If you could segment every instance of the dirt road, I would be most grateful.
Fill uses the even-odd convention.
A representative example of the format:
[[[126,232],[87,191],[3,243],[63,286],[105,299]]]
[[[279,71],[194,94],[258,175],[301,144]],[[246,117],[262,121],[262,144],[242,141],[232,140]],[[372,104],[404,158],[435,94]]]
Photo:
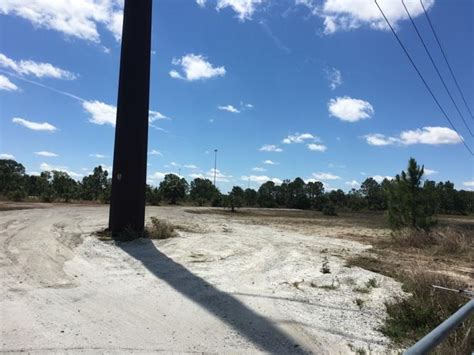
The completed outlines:
[[[289,353],[346,354],[361,348],[379,353],[387,350],[388,340],[377,330],[384,317],[384,302],[401,292],[399,284],[388,278],[357,268],[344,267],[344,257],[361,252],[368,247],[356,242],[331,237],[326,227],[325,236],[301,234],[275,226],[261,225],[223,215],[187,213],[188,208],[151,207],[147,209],[147,217],[158,216],[182,227],[177,238],[159,241],[142,240],[118,244],[101,241],[91,234],[107,225],[108,207],[61,207],[0,212],[0,261],[1,271],[0,312],[1,352],[62,353],[257,353]],[[366,293],[355,292],[374,276],[379,286]],[[328,260],[329,273],[321,273],[323,258]]]

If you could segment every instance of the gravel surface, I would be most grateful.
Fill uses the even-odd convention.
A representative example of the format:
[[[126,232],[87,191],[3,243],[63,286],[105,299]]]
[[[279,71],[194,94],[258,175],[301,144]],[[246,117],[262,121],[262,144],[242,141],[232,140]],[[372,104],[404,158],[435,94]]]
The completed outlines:
[[[389,278],[358,268],[345,267],[344,258],[360,253],[368,247],[357,242],[331,237],[331,229],[325,228],[324,236],[301,233],[276,226],[254,224],[244,218],[234,218],[230,215],[188,213],[189,207],[147,207],[147,217],[156,216],[179,226],[179,237],[165,240],[153,241],[143,239],[128,243],[103,242],[91,233],[107,226],[108,206],[93,207],[60,207],[0,212],[0,263],[1,269],[0,310],[1,352],[59,353],[214,353],[284,353],[347,354],[362,348],[377,353],[389,352],[389,341],[377,329],[385,318],[384,302],[402,294],[400,284]],[[360,292],[370,278],[375,278],[378,285],[367,293]],[[330,272],[324,274],[321,270],[325,258]],[[338,232],[336,226],[332,232],[335,236]]]

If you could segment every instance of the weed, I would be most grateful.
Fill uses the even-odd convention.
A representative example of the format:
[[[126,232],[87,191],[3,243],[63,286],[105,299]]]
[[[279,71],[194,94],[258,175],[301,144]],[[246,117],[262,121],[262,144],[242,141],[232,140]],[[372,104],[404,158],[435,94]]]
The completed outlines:
[[[371,292],[370,288],[364,287],[357,287],[353,289],[353,291],[359,293],[363,294],[367,294]]]
[[[365,301],[360,298],[356,298],[354,301],[355,304],[360,308],[362,308],[365,302]]]
[[[331,272],[330,270],[328,258],[326,256],[323,258],[322,265],[322,266],[320,270],[323,274],[327,274]]]
[[[367,288],[378,288],[379,286],[379,284],[376,278],[374,277],[370,279],[365,283],[365,284]]]
[[[151,217],[151,225],[147,226],[146,231],[146,236],[150,239],[165,239],[172,238],[178,236],[177,232],[175,231],[175,227],[171,224],[165,221],[159,219],[155,217]]]

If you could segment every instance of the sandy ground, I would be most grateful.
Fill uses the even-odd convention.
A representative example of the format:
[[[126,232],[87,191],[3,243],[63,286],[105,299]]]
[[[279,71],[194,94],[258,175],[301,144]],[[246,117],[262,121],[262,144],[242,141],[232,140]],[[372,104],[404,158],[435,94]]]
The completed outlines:
[[[362,269],[344,267],[344,258],[361,252],[368,247],[357,242],[331,237],[339,233],[337,227],[324,229],[324,233],[311,235],[277,226],[254,224],[248,220],[225,215],[188,213],[189,208],[147,207],[147,217],[156,216],[186,227],[177,238],[159,241],[141,240],[125,243],[102,242],[90,233],[107,226],[108,206],[93,207],[61,207],[0,212],[0,260],[1,272],[0,309],[1,351],[8,353],[24,352],[37,353],[232,353],[285,353],[346,354],[362,348],[377,353],[389,352],[389,341],[377,330],[385,317],[384,302],[401,293],[400,285],[392,279]],[[380,286],[365,295],[353,290],[375,276]],[[324,274],[320,271],[324,257],[328,258],[330,273]],[[358,298],[364,302],[361,308],[354,301]]]

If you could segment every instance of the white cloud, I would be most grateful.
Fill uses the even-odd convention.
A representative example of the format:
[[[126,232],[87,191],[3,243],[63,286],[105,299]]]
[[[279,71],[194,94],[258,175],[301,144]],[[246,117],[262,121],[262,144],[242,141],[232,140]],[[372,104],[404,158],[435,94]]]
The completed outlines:
[[[89,101],[83,101],[82,104],[84,110],[90,114],[89,121],[92,123],[100,125],[109,124],[107,125],[115,126],[116,122],[116,113],[117,109],[116,106],[107,104],[103,102],[96,100]],[[169,117],[164,115],[157,111],[149,110],[149,122],[151,123],[157,120],[165,120],[170,119]],[[160,130],[164,130],[160,128],[150,124],[150,126]]]
[[[218,106],[218,109],[221,110],[227,111],[233,113],[240,113],[240,110],[239,110],[233,106],[231,105],[227,105],[225,106]]]
[[[331,116],[338,118],[343,121],[350,122],[356,122],[363,119],[367,119],[373,116],[374,112],[373,106],[369,102],[359,99],[355,99],[348,96],[338,97],[329,101],[328,106],[329,112]]]
[[[266,160],[262,162],[264,163],[262,164],[271,165],[276,165],[280,164],[271,160]]]
[[[201,55],[188,54],[179,59],[173,59],[172,64],[177,66],[181,66],[182,74],[175,70],[171,70],[169,74],[172,78],[179,79],[187,80],[188,81],[203,80],[215,77],[222,76],[226,75],[226,70],[224,66],[218,67],[214,67],[211,63],[207,61],[205,57]]]
[[[286,144],[299,143],[304,143],[306,139],[307,140],[314,139],[316,138],[311,134],[309,133],[305,133],[301,134],[298,133],[291,135],[283,139],[282,143]]]
[[[257,5],[261,4],[265,0],[217,0],[216,10],[220,11],[219,10],[224,8],[229,7],[235,12],[236,12],[238,17],[240,21],[250,20],[252,17]]]
[[[149,113],[149,121],[152,122],[159,120],[170,120],[171,118],[157,111],[150,110]]]
[[[0,159],[8,159],[13,160],[16,158],[11,154],[5,153],[1,153],[0,155]]]
[[[214,169],[210,169],[210,170],[203,174],[204,173],[195,173],[189,174],[190,177],[195,178],[206,178],[212,181],[213,181],[214,177]],[[229,182],[232,177],[232,175],[227,175],[223,173],[218,169],[215,170],[216,174],[216,182]]]
[[[58,154],[52,152],[46,151],[39,151],[34,153],[37,154],[35,155],[46,157],[58,157]]]
[[[390,176],[386,176],[376,175],[371,177],[373,178],[373,179],[379,183],[380,183],[385,179],[391,180],[394,178]]]
[[[364,136],[364,137],[369,145],[377,146],[381,146],[392,145],[398,143],[398,139],[393,137],[387,137],[382,134],[371,134]]]
[[[457,144],[462,142],[456,131],[446,127],[424,127],[420,129],[402,131],[398,137],[392,137],[377,133],[375,134],[369,134],[364,137],[369,145],[379,146],[396,145],[402,145],[425,144],[431,145],[450,144]]]
[[[439,172],[435,170],[425,168],[424,170],[424,174],[427,176],[434,175],[434,174],[438,174]]]
[[[259,149],[260,151],[269,152],[282,152],[283,150],[277,146],[275,145],[267,144],[265,145],[264,145]]]
[[[467,181],[463,182],[463,185],[467,187],[474,187],[474,180],[470,181]]]
[[[312,14],[323,19],[324,23],[324,34],[331,34],[340,31],[347,31],[356,29],[362,27],[367,27],[378,30],[386,30],[388,29],[385,21],[374,1],[362,0],[324,0],[321,5],[312,0],[296,0],[296,4],[304,5],[309,8]],[[399,22],[408,18],[401,1],[387,0],[379,0],[379,4],[394,27],[398,27]],[[417,0],[405,1],[413,18],[423,13],[422,7]],[[434,0],[425,0],[424,4],[427,9],[431,8],[434,4]]]
[[[350,180],[352,181],[346,181],[345,184],[353,188],[355,188],[359,187],[360,183],[359,182],[355,180]]]
[[[115,127],[116,119],[116,107],[96,100],[92,101],[84,101],[82,104],[84,109],[91,115],[89,121],[95,124],[101,125],[108,124]]]
[[[340,70],[339,70],[335,68],[327,68],[326,71],[327,78],[329,82],[329,86],[331,90],[334,90],[342,84],[342,76]]]
[[[248,109],[250,109],[254,107],[254,105],[252,104],[247,103],[243,105],[245,106],[244,107]]]
[[[20,75],[32,75],[39,78],[44,78],[42,77],[50,78],[72,80],[78,77],[69,71],[58,68],[49,63],[44,63],[36,62],[29,60],[24,60],[16,61],[12,59],[1,53],[0,54],[0,67],[6,68],[11,70],[15,72]]]
[[[112,33],[116,40],[121,40],[123,0],[53,0],[2,0],[0,3],[0,14],[13,15],[20,17],[29,21],[36,27],[48,29],[57,31],[69,37],[73,37],[97,43],[101,42],[98,30],[98,26],[105,28]]]
[[[83,174],[79,174],[73,171],[69,170],[69,168],[68,167],[60,166],[56,166],[45,163],[41,163],[40,165],[40,169],[43,171],[54,171],[52,170],[64,172],[68,174],[70,176],[77,179],[83,176]]]
[[[192,164],[187,164],[183,165],[185,168],[192,169],[198,169],[198,167],[196,165]]]
[[[91,154],[88,156],[100,159],[106,158],[106,156],[102,154],[97,154],[97,153],[95,154]]]
[[[46,131],[53,132],[57,130],[57,128],[51,124],[46,122],[41,123],[25,120],[27,119],[19,118],[13,118],[11,122],[16,123],[25,127],[32,130],[39,131]]]
[[[249,176],[241,176],[241,180],[245,181],[249,181],[255,182],[261,184],[266,183],[264,182],[270,181],[274,182],[276,184],[281,184],[282,182],[283,181],[277,178],[271,178],[267,176],[263,175],[251,175]]]
[[[197,5],[201,7],[204,7],[206,3],[206,0],[196,0]]]
[[[400,138],[403,144],[409,145],[416,144],[430,144],[434,145],[441,144],[454,144],[461,143],[461,139],[455,131],[449,128],[445,127],[424,127],[420,129],[405,131],[400,134]]]
[[[153,149],[147,153],[150,155],[154,155],[161,156],[163,155],[160,151]]]
[[[260,167],[255,167],[251,169],[253,170],[251,171],[260,172],[265,172],[267,169]]]
[[[318,173],[314,173],[312,174],[313,178],[314,178],[318,180],[336,180],[342,178],[338,176],[331,173],[319,172]]]
[[[0,90],[11,91],[15,91],[19,90],[19,89],[14,83],[9,80],[9,78],[3,75],[0,75]]]
[[[307,145],[308,149],[312,151],[318,151],[323,152],[327,150],[327,147],[325,145],[321,144],[313,143],[311,143]]]

